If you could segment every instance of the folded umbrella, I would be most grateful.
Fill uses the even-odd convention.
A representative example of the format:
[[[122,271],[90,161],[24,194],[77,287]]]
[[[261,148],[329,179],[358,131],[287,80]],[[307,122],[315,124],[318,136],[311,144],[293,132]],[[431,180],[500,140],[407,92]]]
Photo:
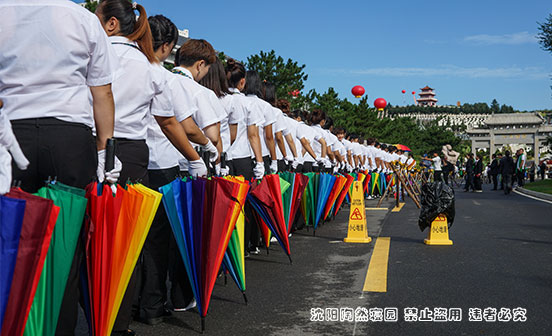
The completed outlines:
[[[9,297],[4,316],[1,333],[2,336],[18,336],[23,335],[24,329],[46,257],[54,228],[60,210],[51,200],[30,194],[14,187],[6,196],[13,198],[21,199],[26,201],[25,211],[18,248],[16,262]]]
[[[87,199],[80,195],[84,194],[84,190],[79,191],[63,185],[59,186],[55,184],[49,184],[38,191],[38,195],[47,199],[51,199],[60,210],[53,232],[50,245],[26,325],[24,335],[54,335],[56,330],[60,310],[69,274],[83,222],[87,203]]]
[[[11,198],[4,196],[0,196],[0,230],[0,308],[0,330],[2,329],[2,325],[5,309],[8,303],[9,294],[12,282],[17,256],[19,241],[24,217],[26,202],[25,200]]]
[[[341,192],[347,181],[347,178],[341,175],[336,175],[335,178],[335,182],[332,188],[327,202],[325,208],[323,218],[325,220],[328,218]]]
[[[350,174],[345,175],[346,180],[341,192],[340,192],[339,196],[336,201],[336,203],[334,209],[334,216],[336,216],[346,196],[347,196],[351,186],[355,178]]]
[[[323,218],[323,213],[327,202],[334,184],[335,184],[336,177],[330,174],[323,173],[319,175],[320,182],[318,188],[317,198],[316,203],[316,213],[314,226],[315,231],[318,226]]]

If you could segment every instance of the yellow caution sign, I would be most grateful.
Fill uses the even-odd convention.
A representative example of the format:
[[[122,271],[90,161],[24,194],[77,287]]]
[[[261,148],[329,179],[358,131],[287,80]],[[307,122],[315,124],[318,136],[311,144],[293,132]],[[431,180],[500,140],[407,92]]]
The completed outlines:
[[[424,240],[424,243],[428,245],[453,245],[453,242],[449,238],[448,228],[446,216],[441,214],[432,222],[431,227],[428,234],[428,238]]]
[[[366,221],[363,188],[362,182],[356,180],[353,184],[351,196],[351,204],[347,238],[344,239],[345,242],[354,243],[367,243],[371,242],[371,238],[368,235]]]

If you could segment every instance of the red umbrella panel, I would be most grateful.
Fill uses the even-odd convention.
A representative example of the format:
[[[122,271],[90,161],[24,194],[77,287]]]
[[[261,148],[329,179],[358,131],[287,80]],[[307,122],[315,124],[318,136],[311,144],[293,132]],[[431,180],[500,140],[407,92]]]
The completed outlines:
[[[44,264],[57,218],[60,211],[59,207],[54,206],[53,201],[29,194],[19,189],[12,189],[7,195],[8,197],[27,200],[19,244],[17,258],[8,301],[1,331],[1,336],[19,336],[23,334],[24,329]]]
[[[331,191],[327,202],[325,207],[323,219],[327,219],[331,211],[331,210],[335,204],[337,199],[341,193],[342,190],[345,185],[347,180],[344,176],[338,175],[336,175],[336,180],[333,186]]]
[[[334,216],[336,216],[351,186],[355,179],[355,177],[349,174],[348,174],[344,177],[346,177],[346,181],[344,186],[336,201],[336,202],[334,210]]]
[[[292,224],[299,209],[301,205],[301,200],[306,189],[307,185],[309,181],[309,177],[300,173],[296,173],[293,188],[293,193],[291,203],[291,207],[288,226],[288,234],[291,232]]]

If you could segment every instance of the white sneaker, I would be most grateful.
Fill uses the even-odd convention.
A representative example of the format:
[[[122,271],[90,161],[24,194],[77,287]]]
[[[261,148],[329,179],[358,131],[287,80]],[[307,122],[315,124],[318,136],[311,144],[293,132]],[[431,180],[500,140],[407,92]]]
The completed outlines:
[[[260,249],[257,247],[256,246],[254,250],[250,250],[250,254],[252,254],[256,255],[260,254]]]
[[[273,236],[272,238],[271,236],[270,242],[275,242],[273,243],[277,242],[277,238]]]
[[[190,304],[184,308],[174,308],[173,311],[178,312],[184,312],[192,309],[196,307],[197,305],[197,301],[196,303],[195,297]]]
[[[288,238],[292,236],[292,233],[289,233]]]

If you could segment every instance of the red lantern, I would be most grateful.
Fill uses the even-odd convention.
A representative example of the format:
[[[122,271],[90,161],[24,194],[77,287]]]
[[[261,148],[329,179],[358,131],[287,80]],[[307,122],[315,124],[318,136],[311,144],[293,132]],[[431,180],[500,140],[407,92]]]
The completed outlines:
[[[403,95],[406,91],[407,90],[402,90]]]
[[[417,93],[414,91],[412,91],[412,95],[415,95]]]
[[[300,91],[296,89],[297,90],[294,90],[287,93],[293,97],[293,98],[297,98],[297,97],[300,93]]]
[[[362,86],[358,85],[356,86],[354,86],[351,91],[353,95],[357,98],[358,98],[362,97],[365,93],[365,89]]]
[[[378,111],[382,111],[387,105],[387,103],[385,99],[381,98],[377,98],[374,102],[374,106],[376,107]]]

